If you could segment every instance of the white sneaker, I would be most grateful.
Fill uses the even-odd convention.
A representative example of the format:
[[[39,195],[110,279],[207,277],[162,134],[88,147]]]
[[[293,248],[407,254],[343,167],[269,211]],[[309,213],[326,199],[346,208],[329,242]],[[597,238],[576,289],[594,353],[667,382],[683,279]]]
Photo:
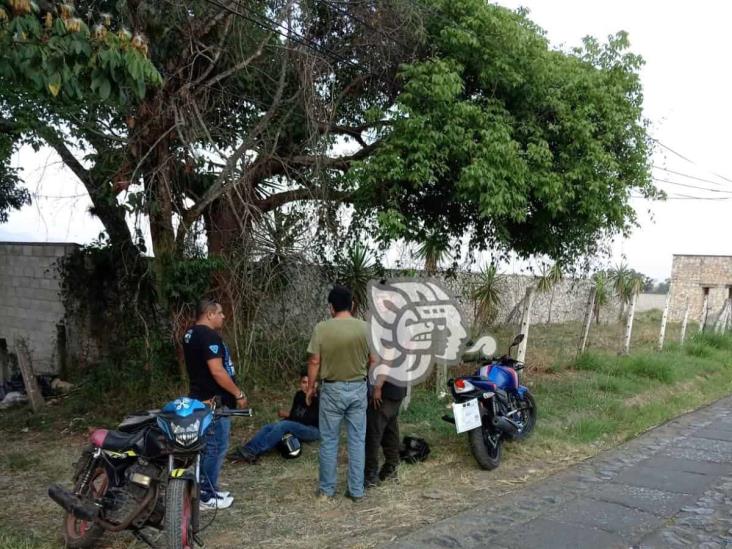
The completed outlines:
[[[218,497],[212,498],[206,501],[202,500],[200,502],[200,510],[204,510],[225,509],[230,507],[233,503],[233,498],[229,496],[221,498]]]
[[[217,491],[216,494],[218,498],[224,498],[232,496],[230,491]]]

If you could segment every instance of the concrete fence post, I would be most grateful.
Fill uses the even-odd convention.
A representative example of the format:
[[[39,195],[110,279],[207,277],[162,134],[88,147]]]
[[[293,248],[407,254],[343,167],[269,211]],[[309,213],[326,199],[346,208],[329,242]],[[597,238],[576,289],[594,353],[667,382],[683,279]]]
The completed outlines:
[[[15,343],[15,347],[19,369],[20,369],[27,395],[33,412],[37,412],[43,407],[44,403],[41,393],[37,384],[32,365],[31,356],[24,338],[16,338]]]
[[[708,295],[705,295],[703,301],[702,310],[699,327],[699,332],[703,332],[704,330],[708,314]]]
[[[622,351],[622,354],[626,355],[629,354],[633,323],[634,315],[634,310],[636,305],[637,297],[637,293],[634,293],[628,308],[626,320],[625,332]]]
[[[535,289],[533,286],[529,286],[526,291],[525,297],[525,301],[522,314],[520,333],[524,334],[524,338],[519,345],[516,358],[520,362],[524,363],[529,333],[531,308]]]
[[[586,346],[590,328],[592,322],[592,318],[596,293],[596,287],[593,286],[590,291],[584,317],[583,329],[578,350],[578,356],[584,353]]]
[[[666,297],[665,305],[662,316],[660,330],[657,347],[657,351],[662,351],[664,343],[666,329],[669,309],[670,305],[670,298],[671,294],[670,287]]]
[[[684,316],[682,321],[680,337],[680,344],[683,345],[684,343],[686,332],[688,322],[689,312],[690,306],[688,298],[687,301]]]

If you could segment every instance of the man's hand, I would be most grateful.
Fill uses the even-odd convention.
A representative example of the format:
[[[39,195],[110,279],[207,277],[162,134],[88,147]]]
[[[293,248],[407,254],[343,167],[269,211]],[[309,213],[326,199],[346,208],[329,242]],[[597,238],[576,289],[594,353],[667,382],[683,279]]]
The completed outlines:
[[[379,409],[381,405],[382,401],[382,386],[375,386],[373,390],[372,401],[374,409]]]
[[[278,410],[277,414],[279,418],[285,419],[289,418],[289,412],[285,410],[279,409],[281,410]]]
[[[315,394],[315,388],[314,384],[309,384],[308,389],[306,395],[306,405],[309,406],[312,404],[313,398]]]
[[[248,400],[246,396],[243,392],[244,391],[239,391],[239,392],[236,396],[235,394],[236,402],[236,408],[239,409],[243,409],[247,407],[248,405]]]

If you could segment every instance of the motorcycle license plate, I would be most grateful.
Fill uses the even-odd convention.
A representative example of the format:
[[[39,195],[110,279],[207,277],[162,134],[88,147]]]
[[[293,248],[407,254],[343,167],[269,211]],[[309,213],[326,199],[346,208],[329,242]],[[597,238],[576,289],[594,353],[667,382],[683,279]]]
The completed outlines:
[[[478,401],[477,399],[472,399],[465,402],[452,404],[456,429],[459,434],[476,428],[482,425]]]

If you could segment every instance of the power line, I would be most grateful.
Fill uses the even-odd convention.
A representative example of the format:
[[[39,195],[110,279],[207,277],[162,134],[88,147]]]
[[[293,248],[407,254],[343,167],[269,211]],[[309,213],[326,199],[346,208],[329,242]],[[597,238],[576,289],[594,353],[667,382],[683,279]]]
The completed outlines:
[[[668,151],[689,163],[696,166],[700,167],[709,173],[726,181],[732,183],[732,179],[726,177],[708,169],[701,166],[696,162],[692,160],[680,153],[666,145],[657,139],[651,136],[650,139]]]
[[[237,2],[237,7],[240,7],[250,14],[254,13],[254,17],[240,12],[229,6],[220,3],[216,0],[204,0],[208,3],[259,26],[264,29],[275,33],[288,40],[291,40],[305,47],[327,59],[328,57],[323,55],[324,51],[330,54],[332,60],[336,60],[345,63],[354,68],[360,68],[355,63],[326,48],[321,49],[311,40],[309,40],[281,24],[266,17],[255,13],[250,9]],[[281,32],[258,19],[258,17],[287,31],[287,33]]]
[[[722,183],[708,179],[703,178],[695,176],[681,172],[676,171],[666,168],[655,165],[653,165],[653,168],[667,172],[672,174],[691,179],[716,185],[723,185]]]
[[[701,190],[711,192],[727,194],[732,194],[732,191],[728,191],[724,190],[716,189],[681,183],[660,178],[653,178],[654,181],[656,181],[673,185]]]

